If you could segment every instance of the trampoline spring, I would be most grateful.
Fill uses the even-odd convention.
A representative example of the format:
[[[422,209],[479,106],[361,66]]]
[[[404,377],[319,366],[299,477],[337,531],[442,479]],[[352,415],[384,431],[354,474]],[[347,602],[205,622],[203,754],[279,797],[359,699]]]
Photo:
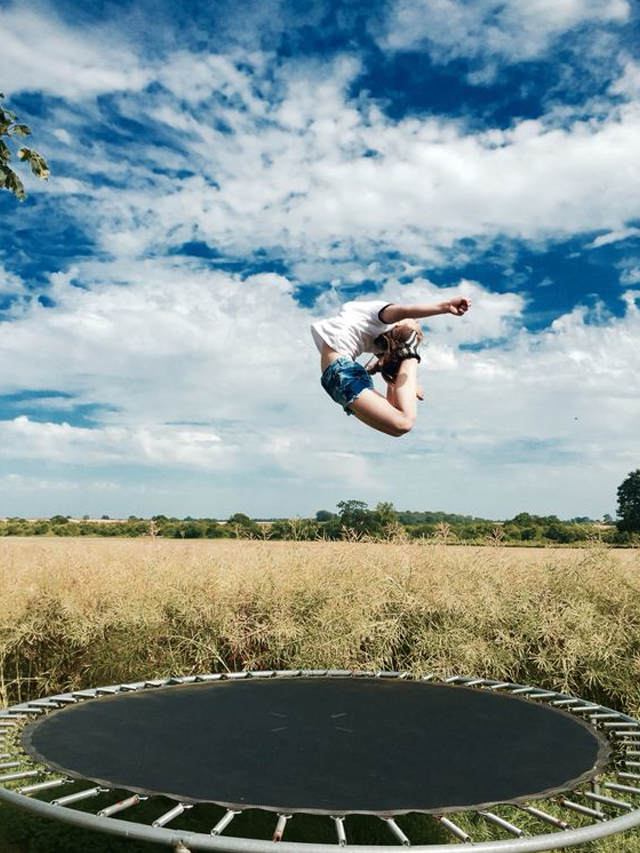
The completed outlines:
[[[135,794],[97,812],[97,817],[109,817],[115,814],[123,811],[140,803],[144,799],[148,798]]]
[[[387,817],[383,817],[382,820],[386,823],[389,828],[391,832],[400,842],[404,846],[410,846],[410,842],[408,838],[402,830],[397,824],[393,818]]]
[[[228,810],[212,829],[210,833],[213,837],[222,834],[236,816],[242,812],[235,810]]]
[[[621,792],[633,794],[640,797],[640,787],[636,786],[628,785],[622,785],[617,783],[605,782],[603,786],[608,789]],[[640,778],[636,776],[635,778]]]
[[[344,817],[340,816],[334,816],[333,818],[334,824],[336,831],[339,846],[343,847],[347,845],[347,839],[345,830],[344,825]]]
[[[605,728],[614,729],[638,729],[638,723],[636,722],[619,720],[619,719],[615,722],[605,722],[604,725]]]
[[[8,782],[17,780],[23,778],[27,778],[39,775],[40,771],[36,770],[32,770],[26,771],[19,772],[0,775],[0,783]]]
[[[581,706],[574,706],[569,709],[575,713],[592,713],[597,712],[601,707],[597,705],[585,705]]]
[[[630,811],[633,810],[633,806],[629,802],[613,799],[601,794],[593,793],[595,792],[585,791],[581,795],[595,802]],[[613,783],[605,783],[607,786]]]
[[[598,820],[604,820],[605,816],[600,812],[594,809],[561,797],[556,800],[561,806],[570,810],[589,816]]]
[[[497,690],[507,688],[513,686],[508,682],[499,682],[487,684],[487,688],[491,690]]]
[[[11,757],[9,753],[0,753],[0,761],[10,759]]]
[[[578,704],[581,700],[574,698],[562,698],[564,699],[554,700],[551,704],[555,706],[570,706]]]
[[[551,691],[546,691],[542,692],[538,692],[530,694],[529,697],[531,699],[541,699],[545,700],[547,699],[551,699],[557,696],[557,692]]]
[[[8,721],[4,720],[0,720],[0,728],[6,729],[11,728],[15,728],[17,724],[14,720]]]
[[[71,794],[65,796],[52,801],[50,805],[63,807],[77,802],[97,796],[108,791],[107,788],[98,786]]]
[[[281,842],[287,823],[291,816],[290,815],[278,814],[278,819],[272,840],[274,842]]]
[[[420,680],[423,681],[429,681],[433,679],[435,674],[431,673],[425,673],[420,676]]]
[[[441,815],[432,815],[437,820],[456,837],[466,843],[472,841],[471,836],[449,819]]]
[[[640,762],[636,761],[625,761],[623,762],[626,767],[640,768]]]
[[[18,761],[8,761],[10,762],[6,762],[0,763],[0,770],[3,770],[13,768],[20,766],[20,762]]]
[[[640,780],[640,774],[635,773],[631,772],[620,772],[616,775],[620,778],[634,780]]]
[[[599,721],[604,720],[611,719],[620,720],[620,714],[613,712],[603,712],[601,713],[594,713],[590,719]]]
[[[531,693],[535,693],[537,689],[530,686],[524,686],[520,687],[517,687],[511,690],[511,694],[516,695],[525,695]]]
[[[533,817],[564,830],[568,830],[570,827],[568,823],[561,819],[536,808],[529,806],[520,806],[521,809]]]
[[[640,757],[640,750],[631,749],[627,749],[627,755],[635,757]]]
[[[18,790],[18,794],[25,795],[35,793],[62,786],[69,783],[69,779],[55,779],[23,787]]]
[[[181,815],[187,809],[193,807],[189,804],[178,803],[177,805],[151,823],[153,828],[162,827]]]
[[[491,812],[485,811],[479,811],[478,813],[491,823],[506,830],[517,837],[524,835],[524,831],[510,822]]]

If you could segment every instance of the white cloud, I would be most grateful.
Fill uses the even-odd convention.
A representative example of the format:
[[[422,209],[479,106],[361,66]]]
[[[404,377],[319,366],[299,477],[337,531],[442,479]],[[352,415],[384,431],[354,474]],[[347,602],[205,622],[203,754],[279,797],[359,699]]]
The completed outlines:
[[[261,99],[245,99],[237,107],[225,106],[222,113],[233,134],[214,128],[214,122],[167,103],[151,107],[151,118],[184,131],[189,157],[174,156],[164,166],[189,166],[198,173],[177,183],[156,174],[163,149],[135,163],[112,160],[109,150],[90,153],[108,174],[128,183],[117,190],[85,188],[99,204],[95,233],[106,250],[129,255],[158,250],[198,237],[224,252],[246,257],[258,248],[280,251],[294,260],[299,274],[318,274],[320,263],[345,263],[345,277],[357,257],[392,251],[429,263],[465,236],[491,239],[500,234],[530,240],[542,240],[589,230],[623,231],[627,222],[640,214],[635,187],[640,179],[640,162],[635,154],[640,128],[640,109],[632,102],[596,120],[573,119],[564,128],[542,120],[521,122],[511,130],[470,131],[461,123],[434,118],[390,121],[372,105],[349,101],[344,87],[354,69],[348,64],[324,71],[324,80],[318,81],[314,66],[289,85],[282,79],[278,98],[267,108]],[[82,199],[82,216],[94,218]],[[57,192],[63,187],[50,185],[46,191]],[[165,74],[174,74],[169,61]]]
[[[618,242],[626,240],[631,237],[636,237],[640,236],[640,229],[633,227],[628,228],[624,228],[620,230],[607,233],[598,237],[585,247],[588,249],[595,249]]]
[[[410,50],[427,47],[438,61],[445,62],[458,57],[485,57],[514,62],[531,59],[544,53],[556,37],[584,23],[623,23],[629,18],[630,6],[626,0],[527,0],[507,0],[501,3],[494,0],[397,0],[390,5],[388,16],[379,36],[382,47],[393,50]]]
[[[621,278],[621,283],[626,286],[633,285],[640,283],[640,266],[633,266],[622,271]]]
[[[625,96],[631,98],[637,98],[640,94],[640,63],[628,58],[624,63],[624,70],[622,76],[611,85],[610,90],[612,94]]]
[[[66,423],[44,423],[32,421],[27,416],[20,416],[10,421],[0,421],[0,458],[10,459],[45,460],[51,463],[70,463],[80,458],[84,465],[124,464],[160,467],[193,468],[204,471],[229,469],[239,449],[232,443],[222,443],[218,435],[207,429],[169,427],[135,428],[107,427],[90,429],[70,426]]]
[[[50,6],[42,13],[29,5],[17,5],[0,9],[0,77],[7,92],[14,94],[20,91],[33,90],[70,98],[86,97],[106,92],[141,89],[150,79],[149,71],[143,70],[134,52],[120,44],[113,33],[95,30],[91,33],[70,31],[57,17],[54,8]]]
[[[361,67],[355,59],[340,57],[324,64],[299,60],[279,68],[271,55],[254,52],[244,57],[195,55],[182,51],[167,55],[161,66],[141,69],[145,80],[158,80],[171,92],[139,100],[130,92],[113,101],[125,117],[160,124],[182,151],[144,141],[112,147],[104,138],[87,145],[56,145],[56,156],[75,176],[65,177],[64,166],[48,185],[32,185],[30,192],[71,195],[66,208],[78,216],[103,249],[121,258],[160,253],[187,240],[200,239],[220,250],[243,258],[262,248],[288,256],[300,276],[353,279],[353,260],[392,251],[424,263],[438,262],[461,238],[492,239],[499,235],[541,241],[584,231],[605,230],[621,234],[640,213],[635,187],[640,180],[640,162],[636,155],[640,126],[640,106],[634,101],[608,109],[595,118],[566,114],[558,124],[558,109],[536,121],[521,121],[509,130],[478,131],[449,118],[415,117],[392,121],[367,97],[351,98],[348,89]],[[576,2],[553,4],[547,15],[555,22],[622,17],[624,4]],[[91,112],[81,116],[64,106],[55,112],[56,135],[66,123],[69,136],[97,118]],[[82,176],[97,171],[119,186],[98,186]],[[169,170],[192,170],[195,174],[177,181],[164,173]],[[528,15],[525,5],[505,4],[512,14]],[[87,50],[93,50],[92,34],[82,35]],[[65,38],[76,43],[79,35],[60,29]],[[100,66],[102,53],[90,60]],[[126,68],[129,59],[112,65]]]
[[[10,273],[0,262],[0,296],[10,295],[23,296],[26,292],[26,288],[22,280],[17,275]]]

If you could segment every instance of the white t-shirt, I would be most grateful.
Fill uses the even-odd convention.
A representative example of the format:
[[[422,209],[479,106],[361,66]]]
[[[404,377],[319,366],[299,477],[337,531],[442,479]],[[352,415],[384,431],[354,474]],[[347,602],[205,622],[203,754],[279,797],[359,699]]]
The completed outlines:
[[[320,353],[324,342],[337,352],[353,360],[364,352],[373,352],[373,341],[379,335],[389,330],[394,324],[383,323],[379,317],[380,312],[391,303],[380,301],[352,301],[344,304],[338,315],[312,324],[311,328],[312,336]]]

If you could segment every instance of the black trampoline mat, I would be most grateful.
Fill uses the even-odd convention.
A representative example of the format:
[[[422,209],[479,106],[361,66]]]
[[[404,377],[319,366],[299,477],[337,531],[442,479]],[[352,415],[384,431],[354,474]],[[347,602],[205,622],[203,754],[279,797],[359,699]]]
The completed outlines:
[[[578,785],[601,771],[609,756],[608,742],[590,725],[554,708],[493,691],[401,679],[281,677],[267,679],[229,680],[149,689],[89,700],[52,713],[27,726],[22,737],[25,750],[54,770],[114,787],[144,793],[163,794],[185,802],[212,802],[235,808],[260,807],[284,813],[300,812],[397,814],[411,811],[440,812],[535,799]]]

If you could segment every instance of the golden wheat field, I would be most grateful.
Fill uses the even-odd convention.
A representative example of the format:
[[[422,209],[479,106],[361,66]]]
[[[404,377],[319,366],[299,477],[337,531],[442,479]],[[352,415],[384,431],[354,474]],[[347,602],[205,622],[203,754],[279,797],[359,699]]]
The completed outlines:
[[[640,550],[612,550],[597,544],[585,550],[450,546],[426,542],[354,543],[215,540],[211,541],[46,539],[1,539],[0,544],[0,700],[6,704],[73,689],[161,676],[245,669],[335,668],[359,670],[402,670],[499,678],[563,691],[640,715]],[[579,849],[611,853],[640,851],[640,835],[633,833]]]

